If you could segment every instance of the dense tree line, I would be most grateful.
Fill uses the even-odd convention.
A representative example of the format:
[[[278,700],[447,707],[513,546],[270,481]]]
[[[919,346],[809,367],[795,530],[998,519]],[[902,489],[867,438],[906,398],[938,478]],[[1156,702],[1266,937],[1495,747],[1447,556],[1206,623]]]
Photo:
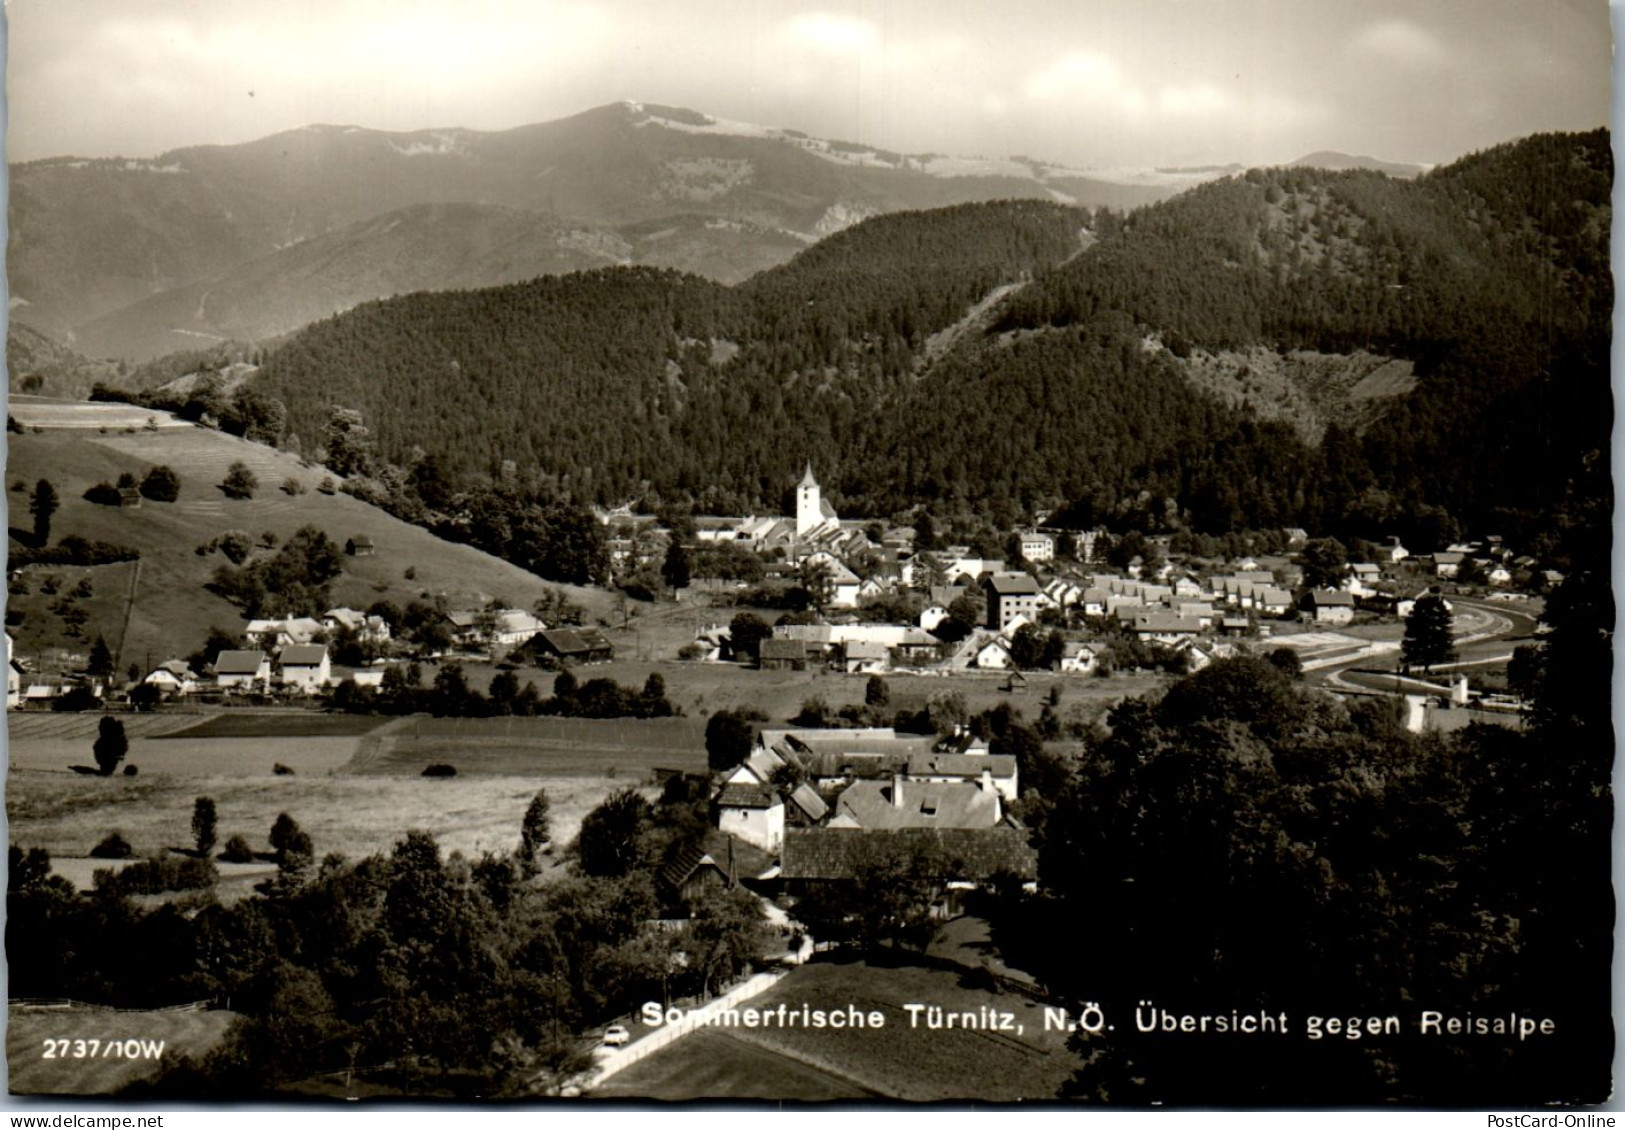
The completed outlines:
[[[1391,699],[1340,701],[1302,686],[1274,664],[1249,658],[1220,661],[1156,695],[1124,702],[1066,771],[1051,805],[1030,813],[1040,845],[1040,896],[1007,898],[996,916],[1006,955],[1068,1000],[1099,1002],[1116,1032],[1074,1041],[1084,1060],[1070,1093],[1118,1102],[1314,1105],[1398,1101],[1447,1105],[1600,1101],[1608,1092],[1612,734],[1608,722],[1612,602],[1603,576],[1586,570],[1553,595],[1554,633],[1533,659],[1538,706],[1529,732],[1483,724],[1449,735],[1414,736],[1403,729]],[[1288,1014],[1294,1037],[1192,1037],[1137,1033],[1134,1009],[1151,1003],[1179,1014]],[[1427,1039],[1416,1026],[1423,1008],[1450,1015],[1551,1017],[1556,1033],[1539,1039]],[[1308,1017],[1402,1017],[1404,1032],[1360,1040],[1303,1038]],[[1260,1040],[1268,1040],[1269,1072],[1257,1071]]]
[[[210,863],[139,865],[132,881],[105,881],[83,896],[52,874],[44,851],[11,848],[7,938],[12,992],[143,1008],[211,998],[239,1014],[222,1043],[205,1056],[175,1060],[142,1095],[234,1099],[270,1094],[313,1077],[359,1067],[370,1080],[411,1094],[474,1097],[535,1094],[568,1081],[589,1065],[577,1034],[649,999],[708,992],[761,959],[766,934],[759,901],[739,889],[706,893],[684,907],[689,925],[675,932],[651,926],[676,911],[652,882],[657,868],[704,833],[704,798],[678,781],[654,804],[631,788],[614,794],[585,818],[574,864],[544,885],[534,881],[536,837],[545,835],[545,815],[514,829],[516,852],[446,857],[431,834],[411,830],[387,853],[352,862],[334,854],[317,861],[310,838],[284,813],[271,834],[280,870],[254,897],[226,904],[214,899]],[[126,896],[179,886],[196,888],[147,910]]]

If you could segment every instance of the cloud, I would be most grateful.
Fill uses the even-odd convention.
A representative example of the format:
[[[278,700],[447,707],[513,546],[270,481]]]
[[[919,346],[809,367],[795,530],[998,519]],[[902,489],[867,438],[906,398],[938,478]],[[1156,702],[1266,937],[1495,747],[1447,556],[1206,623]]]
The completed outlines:
[[[1417,66],[1435,66],[1446,61],[1449,55],[1435,37],[1415,24],[1402,19],[1387,19],[1370,25],[1353,38],[1352,44],[1357,51],[1389,61]]]
[[[830,13],[817,12],[801,14],[790,21],[787,28],[788,37],[796,43],[829,53],[845,56],[870,52],[878,49],[881,43],[881,34],[873,24],[860,18]]]

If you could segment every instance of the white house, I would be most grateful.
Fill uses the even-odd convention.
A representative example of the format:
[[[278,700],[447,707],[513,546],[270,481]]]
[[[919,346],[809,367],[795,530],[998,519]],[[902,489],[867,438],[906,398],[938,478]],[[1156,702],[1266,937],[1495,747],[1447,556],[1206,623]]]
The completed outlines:
[[[176,695],[184,695],[192,693],[197,689],[197,682],[191,671],[185,663],[178,659],[172,659],[160,664],[144,677],[142,683],[157,686],[162,693]]]
[[[379,644],[388,642],[392,636],[389,626],[380,616],[367,614],[348,608],[336,608],[328,611],[323,618],[323,624],[329,632],[335,632],[342,628],[355,632],[360,641]]]
[[[215,662],[216,682],[221,689],[244,690],[268,690],[271,677],[271,662],[266,654],[258,650],[228,650],[220,653]]]
[[[1090,644],[1080,641],[1068,641],[1064,646],[1062,656],[1057,665],[1057,670],[1062,673],[1086,675],[1094,672],[1098,664],[1099,654]]]
[[[1347,592],[1336,590],[1314,590],[1305,596],[1304,609],[1311,613],[1315,623],[1346,624],[1351,622],[1355,612],[1353,596]]]
[[[1055,541],[1050,535],[1034,531],[1021,534],[1021,545],[1022,557],[1031,562],[1044,562],[1053,560],[1055,553]]]
[[[1002,640],[994,639],[985,645],[977,652],[975,663],[978,668],[1002,670],[1011,668],[1013,664],[1008,648]]]
[[[284,648],[280,656],[281,682],[284,686],[297,689],[300,693],[313,694],[327,687],[331,674],[331,666],[326,647],[322,645],[303,645]]]
[[[309,617],[280,619],[260,619],[250,620],[245,630],[245,634],[250,642],[272,647],[309,644],[324,628],[320,621]]]
[[[920,628],[927,631],[933,631],[939,627],[943,621],[949,618],[948,609],[935,603],[922,610],[917,621]]]
[[[722,832],[733,835],[746,842],[767,851],[776,851],[783,842],[785,815],[783,802],[772,788],[761,783],[726,783],[715,797],[716,825]]]

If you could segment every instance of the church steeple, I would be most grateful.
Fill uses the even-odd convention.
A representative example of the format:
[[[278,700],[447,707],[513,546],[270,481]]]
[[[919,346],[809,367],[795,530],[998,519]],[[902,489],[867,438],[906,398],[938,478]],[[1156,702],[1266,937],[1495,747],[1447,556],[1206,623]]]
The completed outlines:
[[[805,473],[797,488],[796,529],[796,537],[804,537],[824,522],[824,518],[820,487],[814,477],[811,464],[809,459]]]

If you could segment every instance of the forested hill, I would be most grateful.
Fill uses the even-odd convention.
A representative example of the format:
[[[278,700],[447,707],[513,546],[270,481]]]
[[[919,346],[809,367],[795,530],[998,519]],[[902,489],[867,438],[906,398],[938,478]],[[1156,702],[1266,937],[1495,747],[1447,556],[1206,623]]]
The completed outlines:
[[[542,486],[591,501],[691,501],[707,511],[773,511],[810,457],[844,513],[889,514],[919,503],[990,506],[1006,514],[1068,504],[1090,519],[1209,530],[1287,524],[1362,537],[1397,531],[1427,545],[1462,528],[1531,537],[1567,513],[1588,452],[1606,452],[1611,412],[1607,376],[1610,149],[1603,133],[1528,138],[1403,182],[1367,170],[1257,169],[1124,216],[1032,201],[971,205],[871,219],[734,288],[653,269],[617,269],[468,293],[418,295],[366,306],[303,331],[267,361],[258,387],[287,402],[289,425],[314,450],[332,404],[361,410],[385,457],[406,466],[420,447],[471,483],[508,459],[542,469]],[[1420,383],[1359,433],[1333,425],[1314,448],[1290,428],[1205,396],[1185,377],[1185,357],[1216,348],[1358,350],[1414,361]],[[1001,300],[957,335],[939,335],[997,288]]]
[[[897,385],[914,377],[915,351],[931,332],[954,320],[999,282],[1022,277],[1077,252],[1088,212],[1036,201],[1015,201],[878,217],[814,246],[788,264],[731,289],[688,275],[642,268],[604,270],[479,291],[415,295],[365,306],[307,329],[270,358],[258,379],[260,389],[286,402],[290,431],[317,443],[333,403],[361,410],[385,457],[401,462],[414,445],[438,454],[456,474],[485,473],[506,459],[543,468],[556,488],[607,502],[653,491],[727,509],[775,504],[809,457],[830,469],[869,440]]]

